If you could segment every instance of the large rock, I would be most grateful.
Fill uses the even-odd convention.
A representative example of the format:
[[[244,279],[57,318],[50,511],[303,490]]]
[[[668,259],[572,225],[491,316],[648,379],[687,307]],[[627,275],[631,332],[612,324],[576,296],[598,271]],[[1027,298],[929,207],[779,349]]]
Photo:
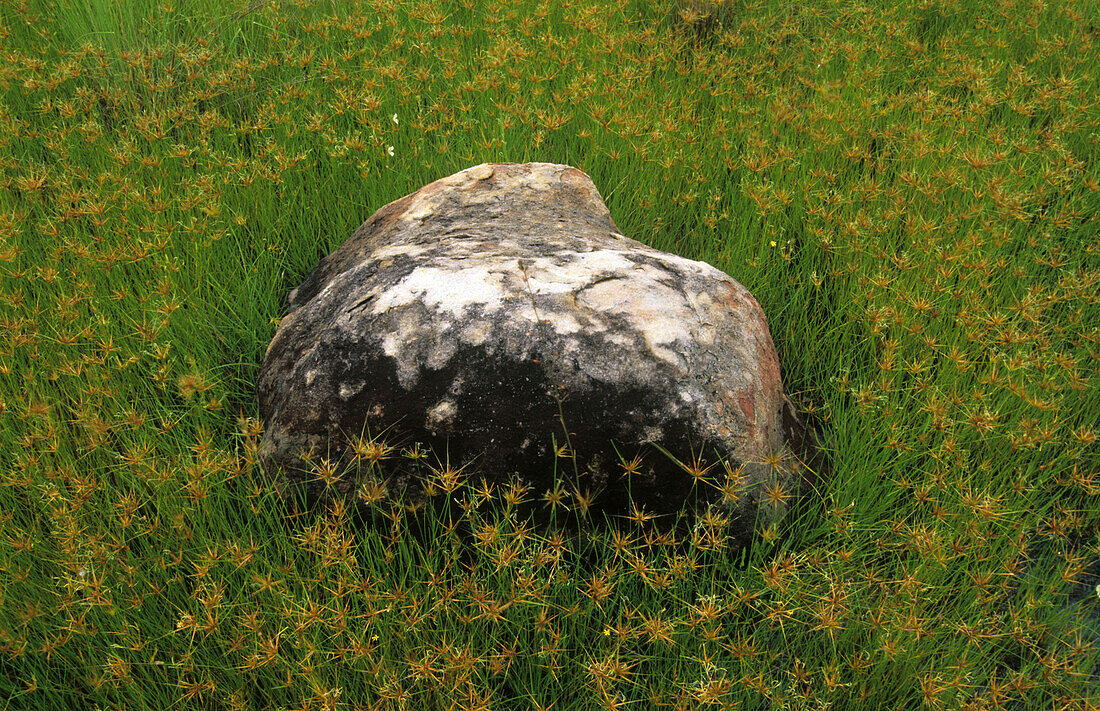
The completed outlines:
[[[693,492],[693,477],[650,444],[657,444],[686,464],[701,456],[715,480],[728,469],[741,472],[745,490],[735,509],[744,528],[749,528],[769,485],[797,495],[797,474],[790,458],[778,463],[796,423],[782,387],[778,360],[762,310],[748,290],[714,267],[650,248],[620,234],[594,184],[585,173],[562,164],[482,164],[442,179],[380,209],[289,294],[287,309],[260,370],[257,398],[266,429],[260,452],[262,467],[281,482],[304,482],[312,497],[357,496],[360,482],[350,470],[337,484],[326,484],[301,454],[307,451],[342,465],[353,460],[348,437],[383,433],[386,441],[417,442],[474,476],[502,482],[517,474],[533,486],[536,497],[552,487],[555,468],[570,491],[601,491],[596,507],[619,513],[629,510],[623,462],[642,457],[628,484],[633,501],[656,514],[678,511]],[[390,472],[389,493],[420,494],[410,467]],[[716,487],[700,483],[694,489],[705,498],[719,498]],[[767,516],[775,517],[784,507],[768,503]],[[573,451],[554,453],[568,442]]]

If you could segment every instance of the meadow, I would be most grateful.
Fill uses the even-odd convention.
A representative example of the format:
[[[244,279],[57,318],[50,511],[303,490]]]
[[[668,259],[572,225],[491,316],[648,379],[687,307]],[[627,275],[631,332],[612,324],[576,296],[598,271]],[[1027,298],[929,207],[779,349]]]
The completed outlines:
[[[1099,709],[1100,694],[1100,6],[1090,0],[748,0],[372,1],[10,0],[0,4],[0,430],[0,711],[23,709],[363,709]],[[626,236],[721,268],[754,292],[768,317],[789,392],[823,450],[818,492],[745,551],[730,551],[720,510],[675,529],[644,514],[616,522],[587,520],[585,492],[484,486],[425,451],[380,437],[363,444],[363,467],[419,466],[441,505],[427,514],[379,503],[376,522],[364,527],[343,505],[312,512],[277,500],[255,462],[263,426],[253,399],[256,374],[289,290],[379,206],[478,162],[568,163],[590,174]],[[579,540],[512,515],[527,500],[593,532]]]

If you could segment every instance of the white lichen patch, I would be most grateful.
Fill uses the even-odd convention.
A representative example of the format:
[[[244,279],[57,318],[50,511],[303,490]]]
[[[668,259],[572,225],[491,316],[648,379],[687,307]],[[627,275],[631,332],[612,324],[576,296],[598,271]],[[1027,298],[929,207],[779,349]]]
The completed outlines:
[[[383,292],[374,303],[373,314],[378,314],[415,303],[421,303],[430,310],[437,312],[446,312],[454,319],[462,319],[469,308],[476,305],[488,311],[499,310],[505,298],[505,274],[500,265],[489,262],[483,262],[453,267],[418,267],[394,285]]]
[[[366,381],[359,381],[351,383],[341,383],[338,389],[338,396],[345,401],[350,399],[361,392],[366,385]]]
[[[457,408],[454,402],[448,399],[443,399],[427,410],[426,425],[428,429],[436,432],[448,429],[453,425],[457,412]]]
[[[492,324],[484,320],[476,320],[467,325],[460,334],[460,338],[464,344],[472,346],[478,346],[483,344],[488,338],[492,329]]]
[[[616,276],[629,276],[638,265],[626,257],[621,250],[597,249],[583,252],[564,250],[557,252],[551,257],[542,257],[532,260],[526,268],[526,277],[535,293],[555,293],[582,288],[586,285],[598,280]]]
[[[616,314],[626,320],[644,339],[649,350],[657,357],[673,365],[683,366],[683,358],[673,346],[678,342],[688,343],[691,339],[690,323],[694,320],[694,314],[680,293],[654,280],[637,277],[631,280],[617,279],[600,282],[585,289],[577,299],[578,306],[595,312]]]
[[[421,317],[422,311],[418,309],[398,309],[391,329],[382,339],[383,352],[395,362],[399,381],[407,390],[416,383],[422,365],[434,369],[439,369],[446,365],[455,352],[456,345],[449,341],[438,342],[437,338],[431,338],[433,331],[438,334],[439,324],[425,323]],[[426,352],[414,346],[429,344],[435,346]],[[417,362],[422,357],[424,362]]]

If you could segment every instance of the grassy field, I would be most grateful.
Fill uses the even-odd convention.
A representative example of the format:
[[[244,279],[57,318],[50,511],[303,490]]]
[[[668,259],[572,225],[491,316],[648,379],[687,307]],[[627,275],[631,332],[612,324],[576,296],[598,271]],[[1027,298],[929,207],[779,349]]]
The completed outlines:
[[[733,0],[716,9],[675,0],[447,2],[213,2],[201,0],[9,0],[0,5],[0,478],[0,709],[1100,709],[1100,369],[1100,5],[1090,1],[943,0]],[[256,374],[287,292],[379,206],[477,162],[566,162],[590,174],[628,237],[721,267],[756,294],[767,315],[793,399],[820,437],[829,473],[815,501],[733,556],[718,514],[670,537],[658,521],[589,522],[595,534],[582,544],[509,515],[523,498],[584,522],[576,491],[481,490],[425,456],[414,461],[448,502],[428,517],[386,507],[377,526],[361,527],[341,508],[296,517],[280,508],[257,470],[255,451],[263,429],[252,397]],[[418,454],[377,440],[362,461],[380,469]]]

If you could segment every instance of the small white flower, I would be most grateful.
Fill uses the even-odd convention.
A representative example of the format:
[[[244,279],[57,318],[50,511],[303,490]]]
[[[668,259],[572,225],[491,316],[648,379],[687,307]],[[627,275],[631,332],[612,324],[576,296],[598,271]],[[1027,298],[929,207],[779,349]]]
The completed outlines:
[[[392,157],[394,154],[394,146],[390,145],[386,147],[386,151],[388,155]]]
[[[398,116],[395,112],[392,116],[392,120],[395,125],[399,124]]]

